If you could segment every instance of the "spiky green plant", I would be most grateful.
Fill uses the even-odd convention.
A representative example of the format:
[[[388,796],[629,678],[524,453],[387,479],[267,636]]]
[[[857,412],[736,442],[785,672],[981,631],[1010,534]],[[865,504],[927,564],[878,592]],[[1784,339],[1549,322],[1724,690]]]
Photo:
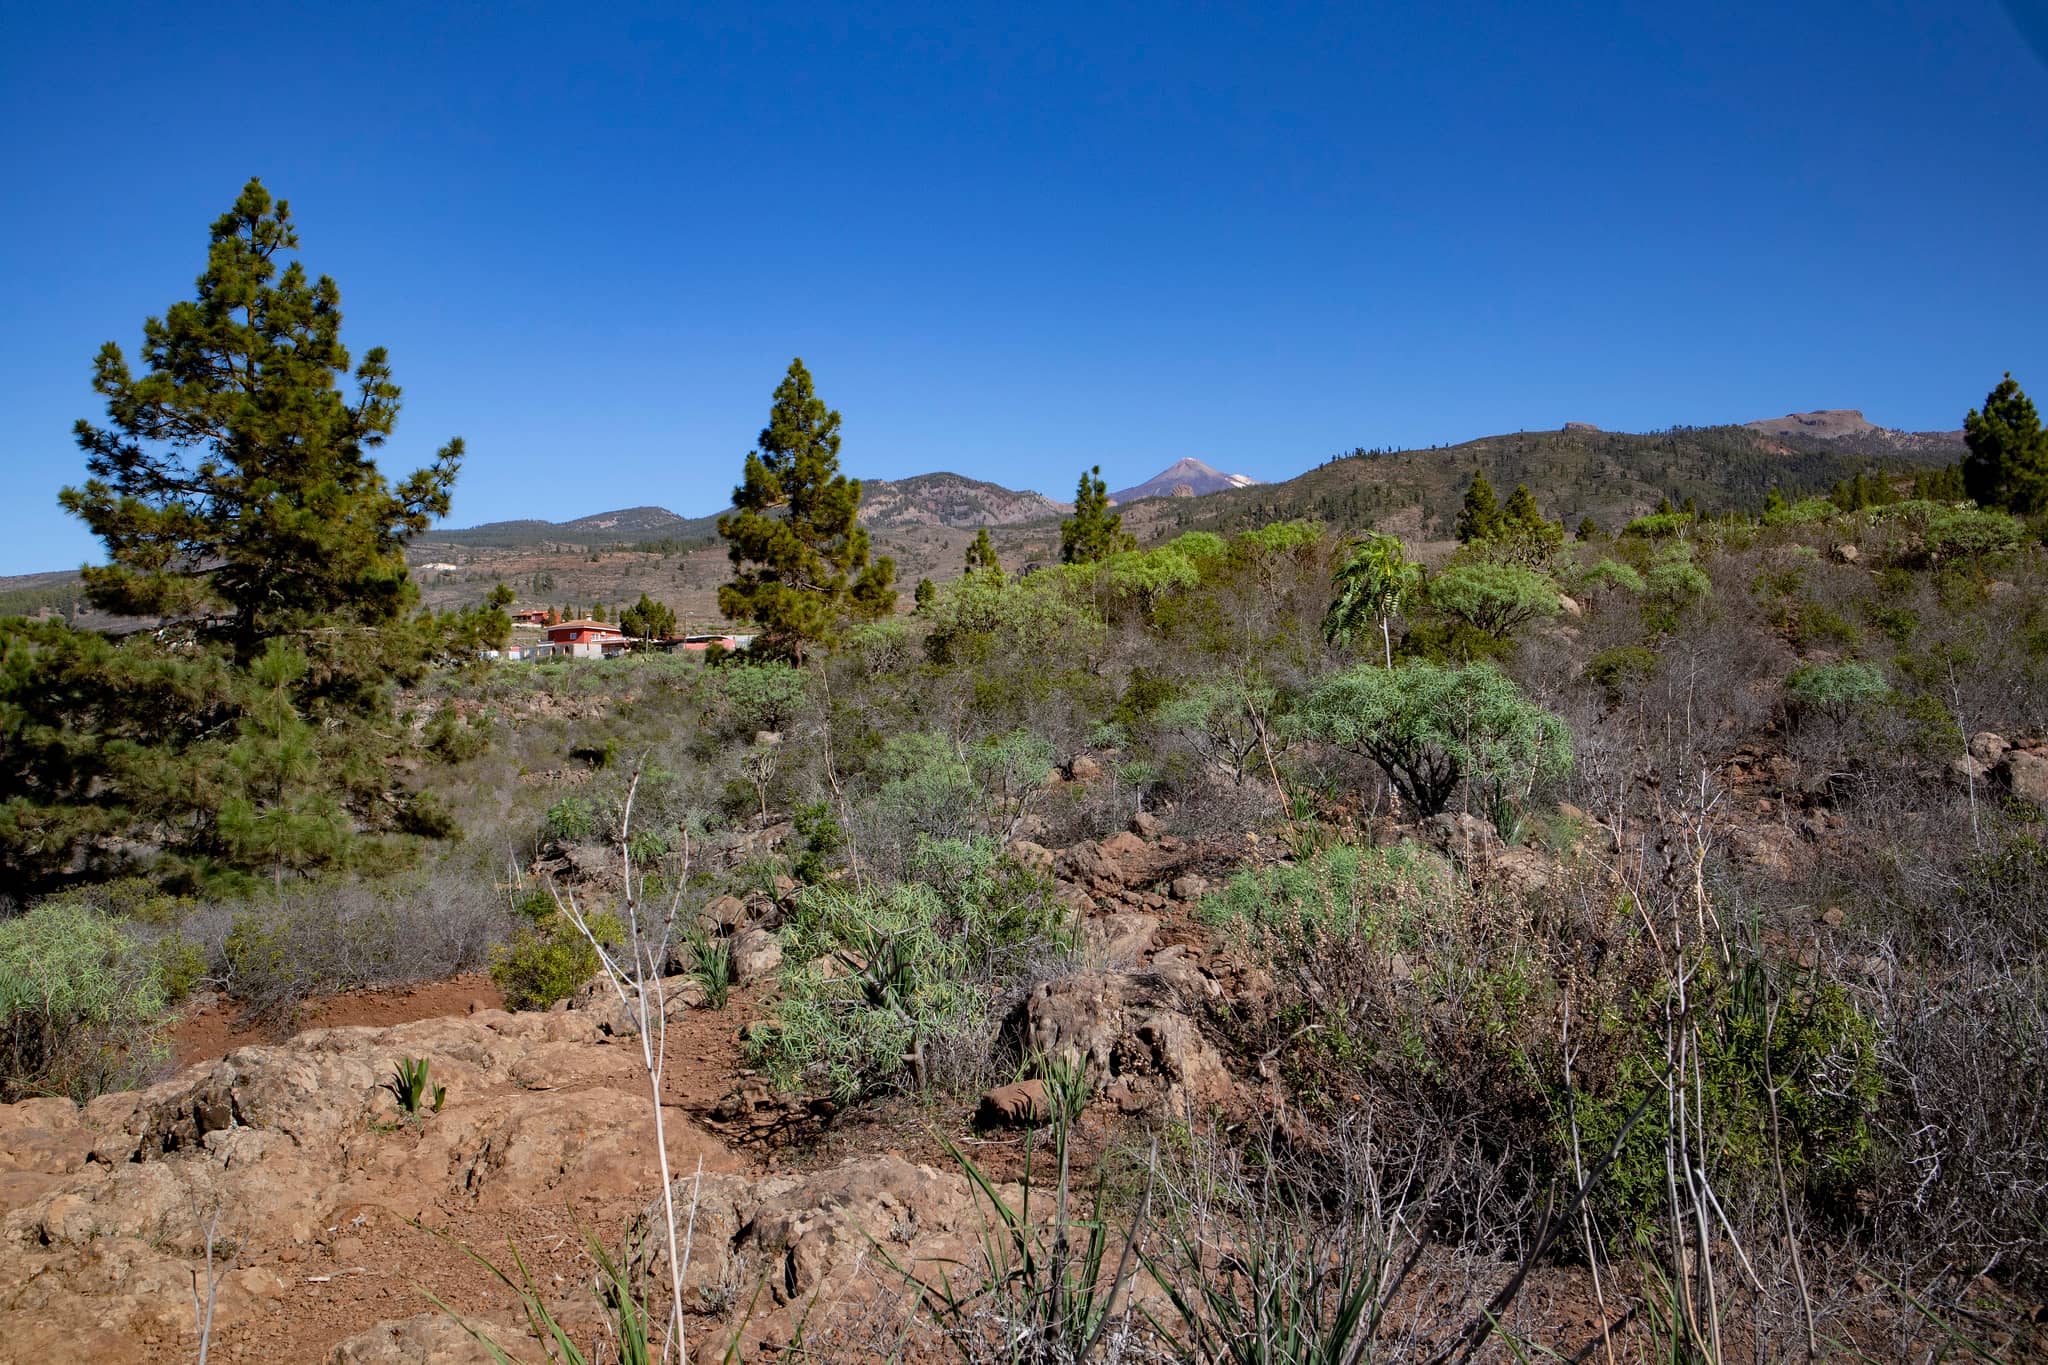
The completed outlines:
[[[418,1117],[423,1104],[430,1103],[433,1114],[440,1112],[445,1101],[446,1086],[430,1086],[429,1075],[430,1064],[429,1059],[405,1057],[396,1062],[393,1077],[383,1087],[392,1093],[403,1113],[409,1117]]]

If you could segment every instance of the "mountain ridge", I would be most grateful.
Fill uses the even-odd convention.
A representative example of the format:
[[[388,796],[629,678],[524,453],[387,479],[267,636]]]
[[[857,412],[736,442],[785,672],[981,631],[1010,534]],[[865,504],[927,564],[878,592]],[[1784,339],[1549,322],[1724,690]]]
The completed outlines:
[[[1255,486],[1260,482],[1242,474],[1227,474],[1193,457],[1184,457],[1145,481],[1108,494],[1112,503],[1120,505],[1148,498],[1201,496],[1222,490]]]

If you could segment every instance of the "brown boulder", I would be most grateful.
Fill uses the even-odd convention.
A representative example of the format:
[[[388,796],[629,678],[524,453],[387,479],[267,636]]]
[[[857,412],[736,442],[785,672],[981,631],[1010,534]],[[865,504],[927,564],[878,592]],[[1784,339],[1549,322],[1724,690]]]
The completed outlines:
[[[326,1357],[327,1365],[490,1365],[499,1358],[446,1313],[432,1310],[401,1320],[380,1322],[338,1344]],[[477,1320],[474,1325],[500,1348],[523,1352],[532,1340],[526,1327]]]
[[[2048,753],[2038,749],[2013,749],[2004,756],[2003,767],[2014,796],[2048,808]]]
[[[1012,1017],[1025,1053],[1063,1059],[1080,1066],[1093,1089],[1127,1112],[1153,1111],[1181,1117],[1209,1104],[1227,1102],[1234,1086],[1220,1057],[1193,1023],[1170,1002],[1171,991],[1161,980],[1108,971],[1089,971],[1038,984]]]
[[[1090,958],[1113,968],[1127,970],[1141,964],[1156,938],[1160,922],[1155,915],[1134,911],[1120,911],[1083,923],[1083,935]]]
[[[975,1119],[976,1125],[982,1128],[1007,1127],[1027,1127],[1049,1121],[1053,1114],[1043,1079],[1032,1078],[989,1090],[980,1099]]]
[[[783,959],[783,949],[778,937],[760,928],[751,928],[741,932],[732,940],[731,959],[734,980],[745,982],[773,975],[779,968]]]
[[[698,926],[708,932],[724,935],[731,934],[748,921],[749,913],[746,904],[738,897],[728,894],[723,894],[709,900],[699,912],[696,921]]]

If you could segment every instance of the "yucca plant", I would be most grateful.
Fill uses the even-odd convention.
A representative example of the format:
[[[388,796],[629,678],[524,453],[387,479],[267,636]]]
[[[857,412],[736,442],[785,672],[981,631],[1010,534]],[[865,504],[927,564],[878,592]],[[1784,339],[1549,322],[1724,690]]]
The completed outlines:
[[[430,1102],[431,1112],[438,1113],[444,1105],[446,1086],[429,1086],[429,1059],[405,1057],[396,1062],[393,1078],[383,1087],[393,1094],[402,1112],[409,1117],[417,1117],[423,1104]]]
[[[709,1007],[721,1011],[727,1005],[734,976],[732,945],[729,940],[716,936],[701,928],[693,928],[685,932],[690,964],[690,975],[703,987]]]
[[[1054,1206],[1050,1218],[1034,1217],[1034,1195],[1045,1177],[1034,1137],[1027,1137],[1021,1199],[1014,1210],[980,1166],[948,1139],[943,1145],[970,1181],[981,1217],[980,1255],[976,1264],[951,1263],[933,1283],[897,1263],[877,1246],[961,1359],[975,1364],[1001,1360],[1012,1365],[1077,1365],[1115,1341],[1113,1330],[1133,1317],[1127,1307],[1120,1318],[1117,1306],[1131,1277],[1150,1186],[1112,1264],[1109,1253],[1119,1234],[1109,1217],[1107,1181],[1098,1175],[1087,1216],[1079,1217],[1072,1208],[1068,1129],[1087,1093],[1078,1064],[1047,1067],[1047,1094],[1050,1103]]]
[[[606,1336],[613,1348],[607,1360],[618,1365],[657,1365],[651,1348],[647,1306],[633,1288],[621,1258],[614,1258],[594,1237],[585,1234],[585,1248],[599,1269],[592,1286],[604,1316]],[[516,1245],[508,1243],[518,1280],[465,1243],[457,1243],[461,1251],[494,1277],[517,1297],[532,1334],[542,1342],[548,1360],[556,1365],[594,1365],[593,1357],[581,1350],[541,1295]],[[430,1290],[421,1291],[486,1350],[499,1365],[520,1365],[496,1341]]]
[[[1395,1229],[1375,1224],[1357,1202],[1335,1221],[1305,1204],[1292,1183],[1276,1177],[1269,1161],[1255,1188],[1236,1170],[1197,1174],[1165,1220],[1161,1250],[1143,1257],[1146,1269],[1163,1290],[1173,1310],[1171,1317],[1147,1316],[1176,1359],[1226,1365],[1347,1365],[1372,1358],[1384,1313],[1416,1260],[1412,1245],[1406,1258],[1395,1255],[1403,1236]]]

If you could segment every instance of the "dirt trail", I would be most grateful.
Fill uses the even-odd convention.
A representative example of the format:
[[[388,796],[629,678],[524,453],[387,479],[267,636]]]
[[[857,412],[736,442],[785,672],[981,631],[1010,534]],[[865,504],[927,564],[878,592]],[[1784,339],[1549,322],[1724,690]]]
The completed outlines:
[[[380,1027],[505,1007],[502,993],[485,973],[471,973],[444,980],[385,989],[356,991],[310,999],[301,1006],[296,1022],[288,1026],[245,1022],[242,1011],[231,1002],[216,1002],[190,1013],[172,1030],[171,1043],[177,1065],[181,1067],[221,1057],[239,1047],[251,1044],[273,1044],[310,1029],[352,1026]]]

